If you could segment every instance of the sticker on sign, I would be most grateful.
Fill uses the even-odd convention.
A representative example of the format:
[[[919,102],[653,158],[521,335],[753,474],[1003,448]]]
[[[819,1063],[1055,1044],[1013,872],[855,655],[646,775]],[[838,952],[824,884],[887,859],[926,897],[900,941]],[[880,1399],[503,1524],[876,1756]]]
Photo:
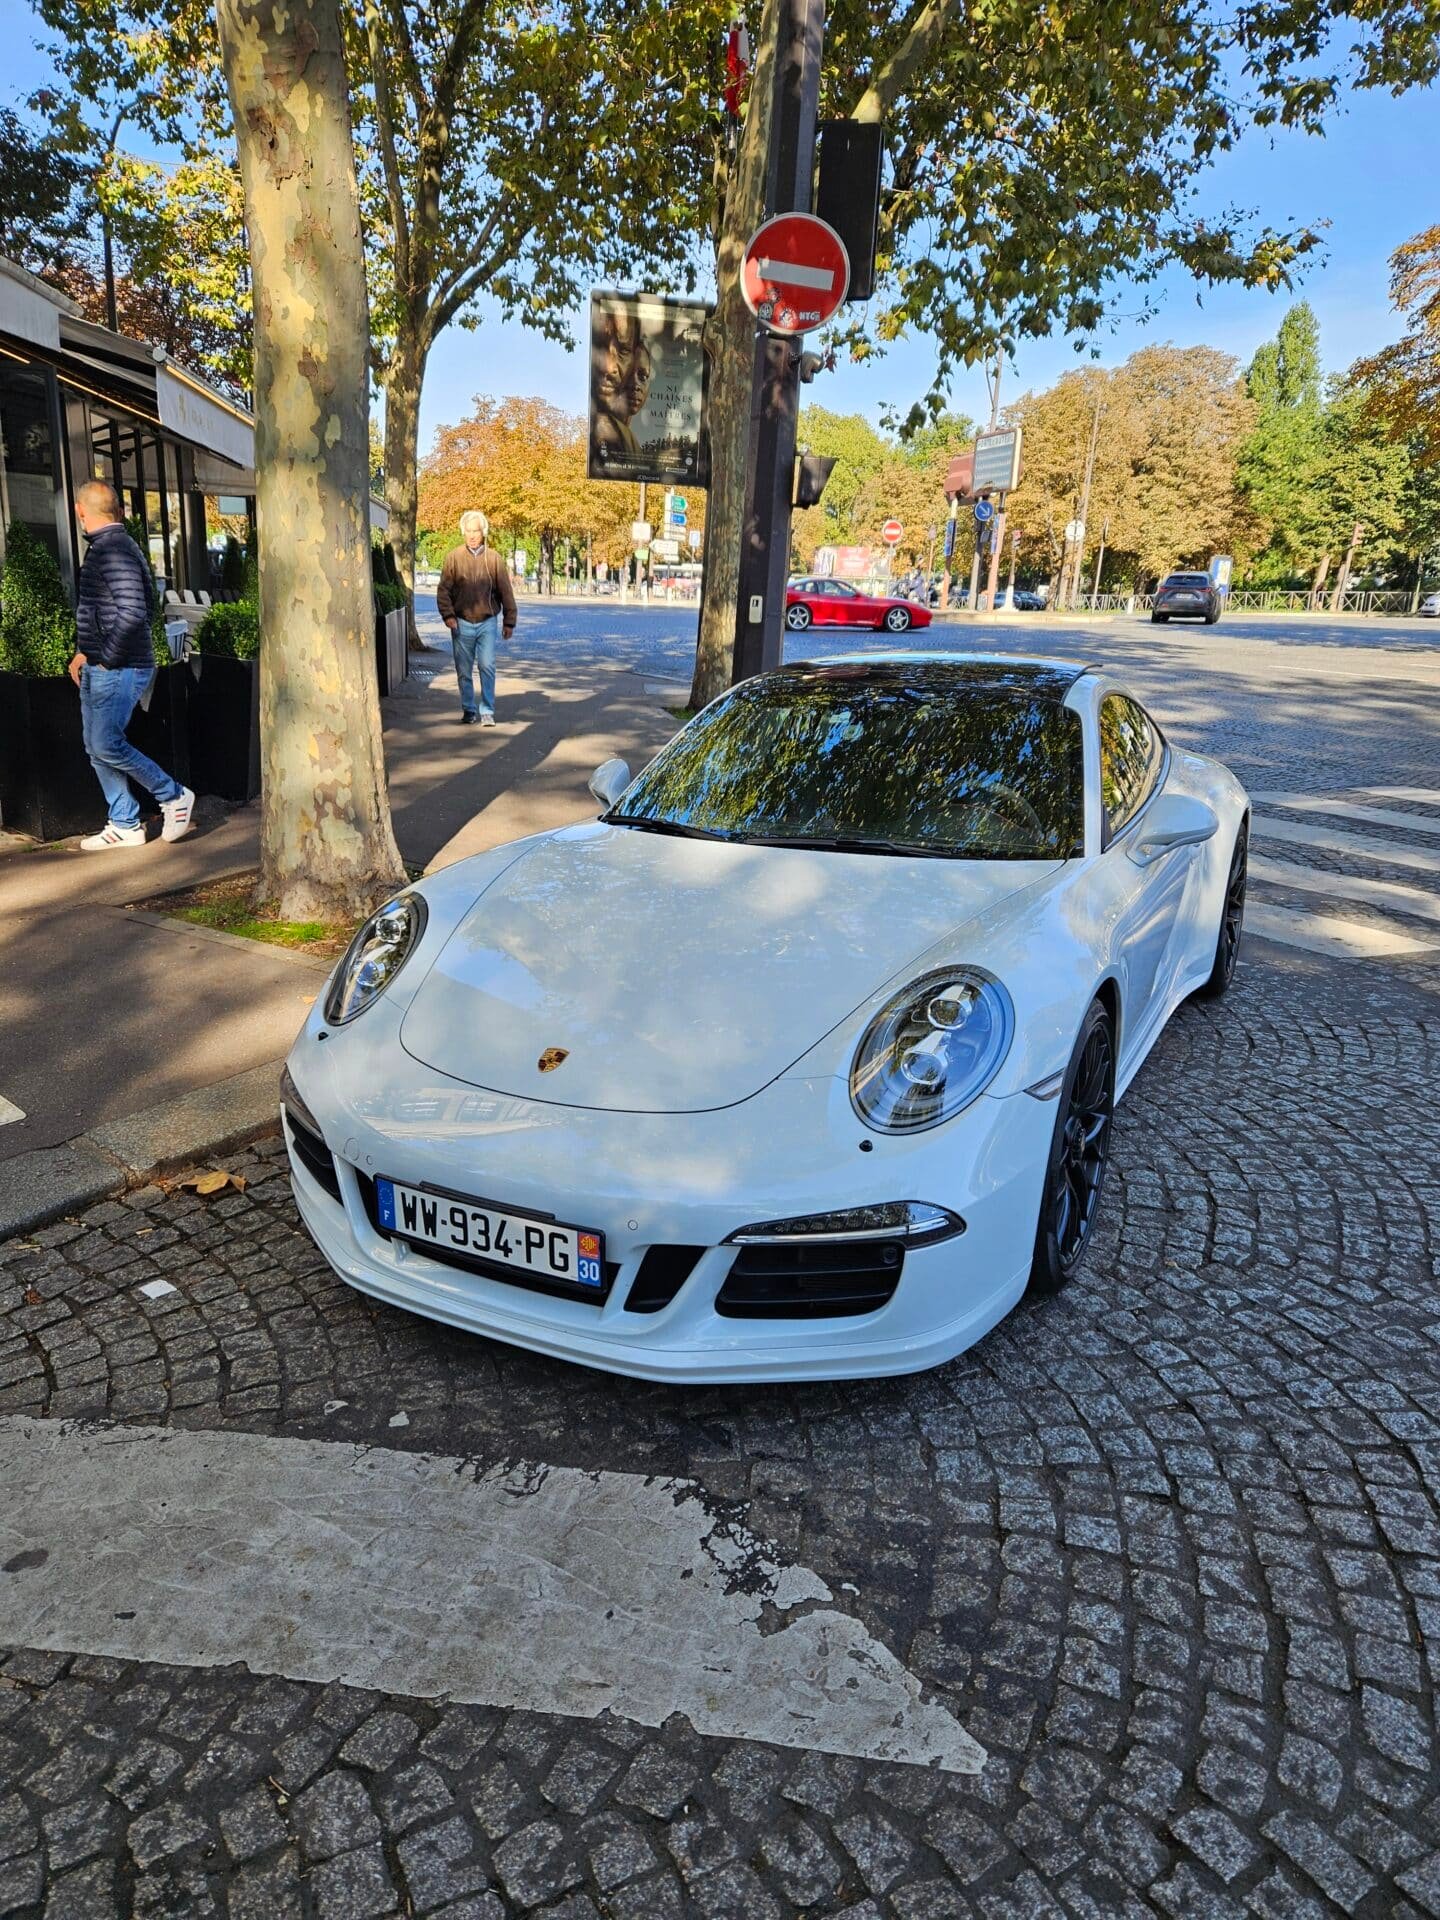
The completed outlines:
[[[850,273],[848,253],[840,236],[825,222],[810,214],[792,213],[773,217],[757,230],[746,249],[741,270],[742,294],[749,309],[773,333],[792,336],[824,324],[838,311],[848,292]]]

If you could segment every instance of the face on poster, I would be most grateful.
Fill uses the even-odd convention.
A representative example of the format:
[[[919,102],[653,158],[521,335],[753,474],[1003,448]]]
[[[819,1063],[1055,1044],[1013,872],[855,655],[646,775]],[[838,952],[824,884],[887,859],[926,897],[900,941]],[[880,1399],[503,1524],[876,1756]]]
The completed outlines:
[[[641,294],[596,293],[591,298],[590,425],[588,471],[591,478],[704,485],[701,439],[705,369],[701,333],[709,309],[702,304]]]

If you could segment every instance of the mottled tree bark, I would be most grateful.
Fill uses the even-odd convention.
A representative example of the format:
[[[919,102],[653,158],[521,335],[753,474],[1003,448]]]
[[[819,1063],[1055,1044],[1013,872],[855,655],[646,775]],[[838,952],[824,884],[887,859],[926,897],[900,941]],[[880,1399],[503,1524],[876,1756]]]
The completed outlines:
[[[403,327],[398,333],[385,374],[385,477],[388,520],[387,535],[395,555],[399,577],[407,595],[408,645],[420,645],[414,610],[414,583],[418,512],[419,406],[426,358],[413,328]]]
[[[288,919],[356,918],[405,878],[390,821],[378,707],[368,515],[368,316],[341,23],[336,0],[217,0],[217,16],[243,180],[254,288],[256,467],[260,556],[262,808],[260,892]]]

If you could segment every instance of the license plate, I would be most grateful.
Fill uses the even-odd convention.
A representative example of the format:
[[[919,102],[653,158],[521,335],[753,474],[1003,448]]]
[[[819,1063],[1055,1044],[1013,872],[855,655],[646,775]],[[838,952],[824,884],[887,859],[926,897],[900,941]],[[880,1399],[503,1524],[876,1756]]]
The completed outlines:
[[[604,1251],[602,1234],[507,1212],[458,1196],[408,1186],[387,1178],[376,1179],[378,1221],[385,1230],[414,1243],[513,1269],[518,1275],[598,1294],[604,1290]]]

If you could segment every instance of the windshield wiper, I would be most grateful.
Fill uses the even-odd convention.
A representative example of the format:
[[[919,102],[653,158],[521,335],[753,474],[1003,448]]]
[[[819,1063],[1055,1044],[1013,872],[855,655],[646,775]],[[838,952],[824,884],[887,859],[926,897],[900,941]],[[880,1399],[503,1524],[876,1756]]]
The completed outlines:
[[[740,837],[734,833],[705,829],[666,819],[637,816],[608,812],[601,817],[602,824],[619,824],[642,831],[677,837],[697,838],[730,842]]]
[[[745,844],[797,849],[944,859],[966,857],[957,851],[880,838],[858,837],[813,837],[745,835]]]

